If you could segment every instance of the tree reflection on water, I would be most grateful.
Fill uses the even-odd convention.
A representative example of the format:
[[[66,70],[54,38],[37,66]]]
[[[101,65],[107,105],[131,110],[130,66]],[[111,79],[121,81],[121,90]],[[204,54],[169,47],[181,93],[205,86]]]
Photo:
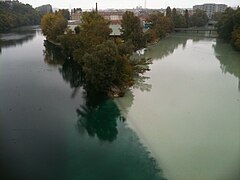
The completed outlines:
[[[214,45],[215,55],[216,57],[219,61],[221,65],[220,67],[223,73],[229,73],[233,75],[238,78],[238,88],[240,92],[240,61],[239,56],[240,58],[240,54],[239,52],[234,50],[229,44],[225,42],[225,44],[222,40],[218,39],[217,38],[216,45]]]
[[[110,142],[114,141],[117,137],[118,132],[117,127],[117,122],[124,122],[125,118],[121,114],[117,106],[113,100],[105,98],[99,95],[93,96],[85,96],[85,103],[82,105],[76,110],[78,118],[77,125],[80,133],[87,132],[89,136],[93,137],[96,136],[101,140]],[[78,90],[84,86],[84,76],[82,72],[81,68],[79,64],[73,61],[64,58],[64,57],[61,53],[61,49],[55,47],[51,44],[45,41],[44,46],[45,44],[44,60],[47,64],[57,66],[62,65],[59,67],[59,71],[64,81],[70,84],[70,86],[73,90],[71,97],[73,98],[77,95]]]
[[[116,139],[118,133],[117,124],[119,122],[123,122],[126,120],[125,119],[121,114],[117,106],[114,101],[110,100],[106,100],[98,98],[93,98],[95,99],[87,99],[86,105],[82,105],[76,110],[78,115],[78,123],[79,131],[83,134],[86,130],[88,134],[88,135],[92,137],[97,136],[100,140],[112,142]]]
[[[22,45],[27,42],[33,40],[36,35],[36,32],[26,32],[26,34],[20,34],[16,32],[13,33],[3,34],[0,36],[0,55],[1,53],[3,48],[15,47],[19,45]]]

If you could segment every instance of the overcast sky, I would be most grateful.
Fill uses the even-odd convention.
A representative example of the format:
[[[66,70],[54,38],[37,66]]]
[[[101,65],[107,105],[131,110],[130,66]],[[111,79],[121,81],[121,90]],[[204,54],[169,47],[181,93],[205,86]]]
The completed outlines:
[[[136,6],[140,6],[144,7],[145,1],[145,0],[24,0],[20,0],[20,2],[25,3],[27,3],[35,7],[46,4],[50,4],[55,8],[76,8],[78,7],[84,9],[91,9],[95,7],[95,3],[98,2],[98,5],[99,9],[116,8],[114,9],[131,8],[135,8]],[[154,9],[166,8],[167,6],[180,8],[192,8],[193,5],[200,4],[209,3],[226,4],[229,6],[235,7],[240,4],[240,0],[146,0],[147,9],[148,8],[156,8]]]

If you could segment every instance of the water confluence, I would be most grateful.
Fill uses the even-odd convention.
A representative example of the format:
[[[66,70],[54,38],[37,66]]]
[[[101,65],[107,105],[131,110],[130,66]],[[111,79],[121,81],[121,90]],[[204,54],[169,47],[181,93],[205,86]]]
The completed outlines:
[[[240,53],[233,50],[230,45],[218,40],[201,37],[191,37],[184,35],[174,35],[163,40],[159,43],[146,49],[145,56],[153,58],[153,63],[150,69],[126,95],[125,97],[113,100],[91,99],[87,98],[82,86],[82,77],[76,64],[64,60],[57,50],[44,44],[44,37],[38,27],[32,27],[1,35],[0,54],[0,173],[1,179],[41,179],[52,180],[56,179],[71,180],[79,179],[88,180],[108,179],[131,180],[161,179],[178,180],[219,180],[224,179],[235,180],[240,179]]]

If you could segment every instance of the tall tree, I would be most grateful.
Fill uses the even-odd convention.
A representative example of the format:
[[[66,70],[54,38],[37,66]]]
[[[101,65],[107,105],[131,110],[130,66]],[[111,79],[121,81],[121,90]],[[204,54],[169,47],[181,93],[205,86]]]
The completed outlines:
[[[109,22],[96,12],[92,11],[93,12],[84,12],[82,16],[82,23],[80,28],[80,32],[77,36],[78,42],[73,46],[78,47],[78,48],[74,50],[73,55],[73,59],[77,61],[79,63],[83,65],[84,64],[83,57],[86,53],[91,53],[97,45],[99,45],[109,39],[109,36],[112,30],[109,27]]]
[[[123,14],[122,25],[122,34],[124,41],[131,40],[136,49],[138,49],[142,48],[146,46],[146,42],[144,38],[143,29],[139,18],[135,16],[133,12],[127,11]]]
[[[70,20],[70,13],[68,9],[61,9],[55,12],[56,14],[60,13],[66,20]]]
[[[222,13],[216,26],[218,31],[219,37],[220,37],[226,40],[231,41],[234,46],[239,50],[240,50],[240,8],[238,8],[235,10],[234,10],[231,8],[227,8],[224,13]]]
[[[185,18],[182,14],[178,13],[176,9],[174,8],[173,7],[172,15],[172,19],[174,27],[179,28],[187,27],[186,26],[186,22]]]
[[[187,9],[186,9],[184,13],[184,15],[186,23],[186,27],[189,27],[189,13]]]
[[[200,27],[206,25],[208,21],[208,17],[206,13],[202,10],[197,9],[195,13],[193,13],[193,14],[190,18],[190,24],[191,26],[195,26]]]
[[[218,33],[220,37],[226,40],[230,40],[231,38],[231,33],[233,32],[234,28],[234,23],[233,19],[235,12],[232,8],[227,8],[223,14],[222,13],[221,17],[218,22],[216,26],[218,29]]]
[[[104,17],[94,11],[90,12],[84,12],[82,16],[82,22],[80,32],[81,30],[80,36],[82,36],[82,38],[89,47],[98,45],[109,39],[109,36],[112,30],[109,27],[109,22],[103,18]]]
[[[148,20],[152,24],[150,34],[151,32],[151,37],[154,42],[154,40],[156,38],[160,38],[164,37],[169,33],[172,31],[172,22],[170,18],[165,16],[161,13],[153,13],[155,14],[150,14]],[[158,37],[155,37],[156,35]]]
[[[168,6],[166,10],[166,16],[170,18],[172,18],[172,12],[170,7]]]
[[[90,53],[86,53],[83,58],[85,63],[83,64],[85,64],[83,69],[86,75],[86,79],[87,87],[88,91],[96,93],[96,92],[106,94],[110,92],[116,87],[120,89],[124,89],[128,87],[129,79],[124,78],[124,76],[129,77],[131,77],[131,71],[126,68],[128,63],[130,67],[130,65],[126,60],[122,59],[119,54],[118,49],[116,45],[113,41],[109,40],[97,46],[96,46],[95,50]],[[124,61],[127,64],[123,65]]]

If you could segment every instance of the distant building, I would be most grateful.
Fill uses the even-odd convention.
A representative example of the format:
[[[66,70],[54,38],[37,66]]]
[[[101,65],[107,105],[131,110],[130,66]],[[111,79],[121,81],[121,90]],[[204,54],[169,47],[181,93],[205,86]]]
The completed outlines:
[[[111,11],[113,12],[107,11],[102,11],[104,12],[100,12],[98,13],[104,17],[104,19],[105,19],[111,22],[109,23],[111,24],[121,24],[122,17],[124,12],[120,11]]]
[[[19,1],[17,0],[0,0],[0,2],[10,2],[19,3]]]
[[[53,11],[52,6],[49,4],[45,5],[43,5],[35,8],[39,13],[43,15],[48,13],[52,13]]]
[[[80,23],[82,14],[82,9],[80,8],[75,8],[71,10],[71,18],[70,19],[75,21],[79,21]]]
[[[222,4],[205,4],[201,5],[197,5],[193,6],[193,10],[196,11],[198,9],[205,11],[208,17],[211,19],[213,14],[217,12],[224,12],[226,10],[227,6],[228,5]]]

